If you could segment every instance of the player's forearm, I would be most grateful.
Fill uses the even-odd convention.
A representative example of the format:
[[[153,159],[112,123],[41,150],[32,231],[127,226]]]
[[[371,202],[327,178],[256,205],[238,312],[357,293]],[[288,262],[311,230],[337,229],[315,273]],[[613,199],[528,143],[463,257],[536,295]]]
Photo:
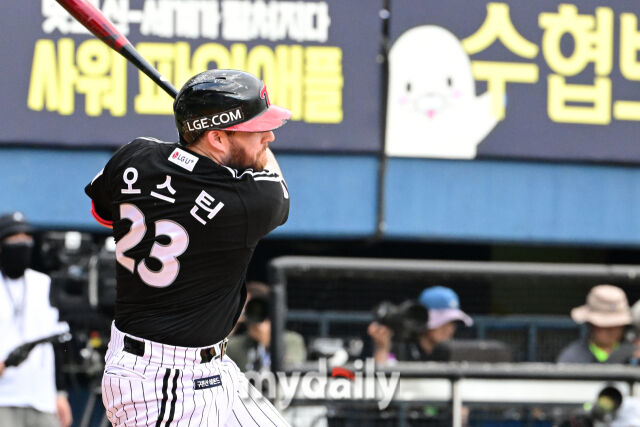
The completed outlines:
[[[267,162],[266,169],[277,173],[284,179],[282,172],[276,159],[274,154],[273,153],[270,148],[267,148],[266,151],[267,158]]]

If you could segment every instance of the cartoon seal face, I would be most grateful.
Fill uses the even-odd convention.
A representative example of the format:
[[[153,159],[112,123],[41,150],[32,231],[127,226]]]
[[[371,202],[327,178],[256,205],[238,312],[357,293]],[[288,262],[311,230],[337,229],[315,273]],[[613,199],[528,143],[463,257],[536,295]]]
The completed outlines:
[[[394,44],[389,54],[390,70],[387,121],[387,155],[396,156],[459,158],[475,158],[476,147],[498,122],[492,114],[488,92],[477,98],[469,59],[460,42],[453,34],[443,28],[435,26],[421,26],[407,30]]]

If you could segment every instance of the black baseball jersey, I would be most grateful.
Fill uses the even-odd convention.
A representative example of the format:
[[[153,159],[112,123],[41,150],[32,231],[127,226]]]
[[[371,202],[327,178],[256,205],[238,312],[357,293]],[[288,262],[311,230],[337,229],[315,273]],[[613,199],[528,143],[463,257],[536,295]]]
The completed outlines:
[[[102,170],[84,190],[93,202],[92,212],[99,222],[112,228],[116,243],[117,291],[115,322],[118,329],[136,336],[171,345],[194,347],[206,346],[218,342],[228,334],[237,320],[246,298],[245,280],[246,270],[258,241],[268,233],[287,220],[289,208],[289,194],[285,183],[279,175],[269,171],[255,172],[250,169],[240,171],[223,166],[176,143],[168,143],[149,138],[138,138],[117,151]]]

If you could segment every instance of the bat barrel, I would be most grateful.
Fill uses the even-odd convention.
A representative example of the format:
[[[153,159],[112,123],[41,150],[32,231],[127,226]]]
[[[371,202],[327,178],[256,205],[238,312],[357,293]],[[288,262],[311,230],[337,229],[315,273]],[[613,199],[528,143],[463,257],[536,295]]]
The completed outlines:
[[[173,87],[169,81],[165,78],[150,64],[140,55],[126,37],[103,15],[101,11],[85,0],[56,0],[62,6],[77,20],[98,38],[118,52],[143,72],[171,96],[175,98],[177,94],[177,90]]]

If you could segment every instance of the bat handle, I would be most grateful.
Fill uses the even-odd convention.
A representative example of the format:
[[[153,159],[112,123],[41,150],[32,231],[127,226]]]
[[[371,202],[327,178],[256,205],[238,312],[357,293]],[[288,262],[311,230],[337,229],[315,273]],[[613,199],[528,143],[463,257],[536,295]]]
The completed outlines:
[[[119,53],[134,64],[174,99],[177,95],[177,90],[172,84],[144,59],[130,43],[126,43],[119,51]]]

